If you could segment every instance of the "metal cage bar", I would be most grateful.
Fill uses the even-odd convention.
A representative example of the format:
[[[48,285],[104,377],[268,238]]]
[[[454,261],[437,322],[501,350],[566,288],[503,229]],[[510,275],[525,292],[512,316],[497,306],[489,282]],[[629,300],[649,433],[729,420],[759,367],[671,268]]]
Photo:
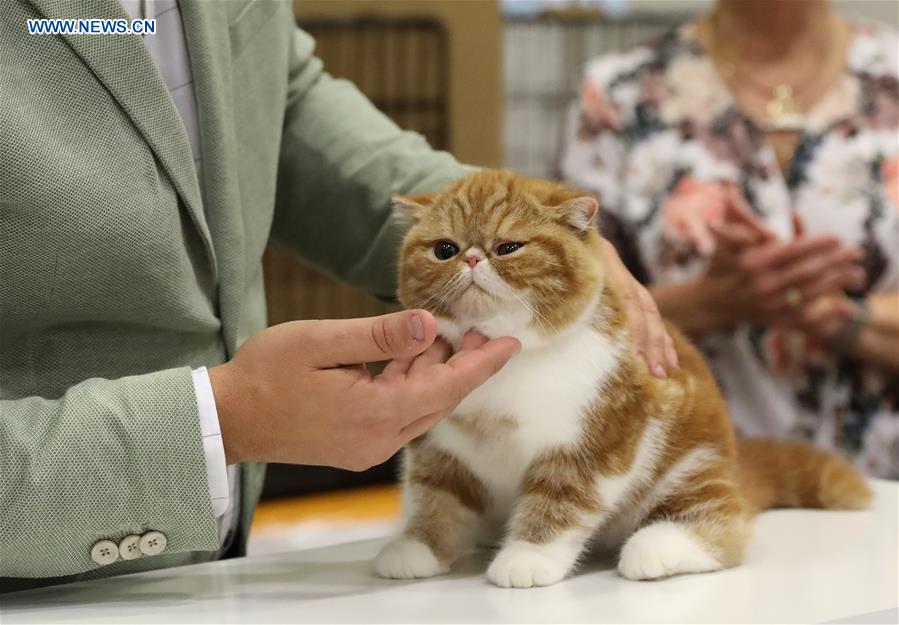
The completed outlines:
[[[558,14],[546,15],[507,16],[505,20],[505,93],[506,117],[504,149],[507,167],[535,177],[558,178],[558,161],[562,144],[566,112],[577,96],[586,63],[604,53],[642,43],[660,35],[685,19],[683,14],[637,16],[612,20],[581,15],[569,18]]]

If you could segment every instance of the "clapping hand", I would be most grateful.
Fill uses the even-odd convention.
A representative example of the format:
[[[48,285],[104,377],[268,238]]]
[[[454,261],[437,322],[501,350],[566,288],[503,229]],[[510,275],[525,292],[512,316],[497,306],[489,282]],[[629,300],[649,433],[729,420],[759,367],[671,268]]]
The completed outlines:
[[[820,330],[821,325],[832,325],[839,316],[833,311],[846,309],[845,289],[858,289],[864,283],[865,273],[859,265],[861,250],[846,246],[834,235],[804,236],[799,223],[794,224],[798,235],[793,241],[784,241],[778,237],[740,201],[732,201],[727,206],[722,223],[711,225],[717,248],[710,261],[707,274],[711,287],[719,290],[718,301],[733,323],[744,322],[800,328],[804,330]]]

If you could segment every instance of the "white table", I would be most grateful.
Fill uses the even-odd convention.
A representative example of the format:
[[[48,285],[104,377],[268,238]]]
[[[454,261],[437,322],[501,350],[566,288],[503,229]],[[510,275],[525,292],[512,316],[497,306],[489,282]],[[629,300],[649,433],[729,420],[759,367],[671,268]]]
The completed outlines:
[[[507,590],[490,586],[483,576],[486,554],[467,558],[448,576],[410,582],[380,580],[372,575],[371,560],[384,540],[366,541],[304,551],[212,563],[0,596],[0,623],[63,622],[132,623],[149,622],[227,623],[256,622],[574,622],[795,623],[818,622],[897,622],[897,558],[897,484],[877,481],[874,509],[862,512],[776,510],[759,516],[747,563],[740,567],[712,574],[683,576],[656,582],[631,582],[618,577],[611,562],[590,562],[578,575],[553,587],[524,590]]]

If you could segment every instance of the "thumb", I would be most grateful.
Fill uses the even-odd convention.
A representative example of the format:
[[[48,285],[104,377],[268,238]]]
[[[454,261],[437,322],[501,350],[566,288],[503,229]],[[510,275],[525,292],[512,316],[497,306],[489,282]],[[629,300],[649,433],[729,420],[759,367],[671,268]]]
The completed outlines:
[[[374,317],[343,320],[330,320],[318,322],[315,328],[316,335],[313,339],[314,351],[312,355],[315,365],[320,367],[357,364],[388,360],[405,357],[413,357],[425,351],[435,340],[437,333],[436,321],[429,312],[422,310],[411,310]]]

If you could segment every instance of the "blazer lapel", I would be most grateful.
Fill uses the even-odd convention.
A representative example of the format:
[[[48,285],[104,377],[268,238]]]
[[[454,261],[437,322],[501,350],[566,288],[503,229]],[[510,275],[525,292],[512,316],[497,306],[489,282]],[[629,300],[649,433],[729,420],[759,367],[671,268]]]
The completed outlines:
[[[244,237],[245,227],[237,176],[237,150],[233,128],[233,113],[228,94],[232,93],[230,69],[230,43],[227,16],[227,3],[215,2],[183,1],[179,4],[184,23],[197,99],[203,158],[203,193],[219,265],[219,303],[225,342],[229,354],[233,353],[238,345],[246,266]]]
[[[69,35],[62,35],[73,51],[92,71],[100,82],[116,100],[148,143],[163,169],[172,181],[203,241],[211,264],[215,267],[215,256],[209,231],[203,212],[201,197],[189,143],[183,124],[166,87],[140,37],[129,35]],[[29,0],[47,18],[79,18],[130,19],[117,0]]]

